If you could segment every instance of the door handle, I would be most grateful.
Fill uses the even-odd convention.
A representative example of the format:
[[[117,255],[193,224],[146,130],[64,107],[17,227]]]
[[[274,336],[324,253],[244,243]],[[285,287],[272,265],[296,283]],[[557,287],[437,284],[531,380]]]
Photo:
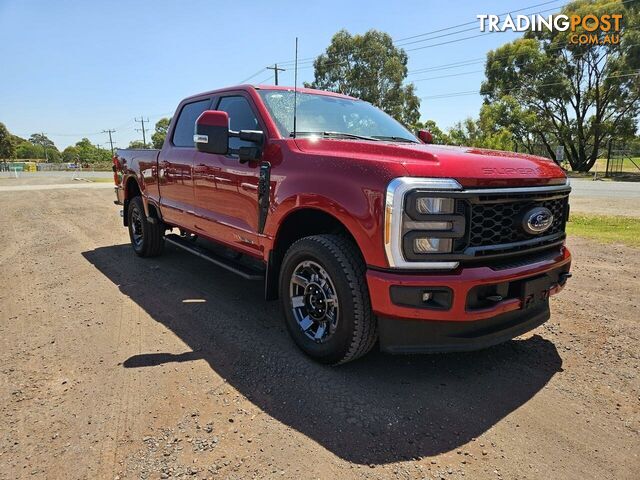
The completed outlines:
[[[246,190],[256,191],[258,190],[258,186],[256,185],[244,182],[242,184],[241,182],[241,187]]]

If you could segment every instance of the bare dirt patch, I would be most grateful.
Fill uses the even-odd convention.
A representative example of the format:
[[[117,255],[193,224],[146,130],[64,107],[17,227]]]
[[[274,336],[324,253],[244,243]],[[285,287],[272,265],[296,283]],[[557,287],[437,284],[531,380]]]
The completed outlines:
[[[262,284],[246,282],[172,248],[155,260],[138,259],[132,251],[109,190],[80,189],[0,193],[0,271],[0,478],[482,478],[636,478],[640,467],[640,382],[639,377],[640,257],[638,249],[571,238],[575,275],[564,292],[553,299],[553,319],[530,335],[488,350],[466,354],[396,357],[375,353],[338,369],[320,366],[303,357],[287,337],[277,304],[262,301]]]

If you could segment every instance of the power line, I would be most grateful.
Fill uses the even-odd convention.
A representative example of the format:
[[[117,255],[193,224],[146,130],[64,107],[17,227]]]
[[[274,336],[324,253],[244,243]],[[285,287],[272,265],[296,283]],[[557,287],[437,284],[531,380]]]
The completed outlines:
[[[268,81],[272,78],[272,75],[270,73],[269,76],[260,81],[256,82],[256,85],[260,85],[263,84]]]
[[[497,33],[504,33],[497,31],[486,31],[478,34],[432,44],[406,49],[405,52],[411,52],[446,45],[476,38]],[[420,42],[433,40],[437,38],[460,34],[471,30],[475,30],[475,28],[470,28],[456,32],[452,32],[435,37],[420,40]],[[500,14],[500,16],[516,12],[559,1],[560,0],[554,0],[526,7],[504,14]],[[420,35],[426,35],[449,29],[456,28],[460,26],[468,25],[477,21],[473,21],[439,30]],[[323,66],[347,65],[348,61],[343,61],[341,60],[327,63]],[[560,5],[552,8],[545,9],[531,14],[534,15],[543,13],[561,8],[564,5]],[[310,61],[314,62],[313,64],[305,66],[299,67],[299,69],[303,69],[314,68],[316,60],[310,57]],[[282,64],[287,64],[292,62],[279,62]],[[623,3],[625,3],[632,0],[624,0]],[[412,43],[419,43],[417,42],[409,42]]]
[[[408,71],[406,75],[412,75],[432,71],[453,69],[474,64],[483,63],[486,61],[486,57],[478,57],[480,58],[466,60],[445,64]],[[565,48],[563,47],[570,43],[568,41],[559,44],[549,49],[550,51]],[[324,64],[327,66],[339,64],[343,62],[331,62],[333,63]],[[500,55],[494,56],[494,59],[509,56],[507,55]],[[303,67],[298,67],[301,69],[314,67],[314,65]],[[471,38],[476,38],[473,36],[471,37],[466,37],[462,39],[458,39],[455,41]],[[421,47],[420,49],[426,48],[431,46]],[[488,33],[498,33],[496,32],[485,32]],[[485,34],[481,34],[477,36],[484,35]],[[438,45],[431,45],[434,46]]]
[[[478,20],[467,22],[420,34],[394,40],[394,44],[404,41],[420,37],[430,36],[434,34],[473,24],[478,22]],[[499,14],[498,17],[518,12],[561,1],[562,0],[552,0],[544,2]],[[450,32],[444,35],[440,35],[436,37],[428,38],[414,42],[410,42],[403,44],[406,45],[425,41],[429,41],[434,39],[463,33],[474,29],[467,29],[456,32]],[[455,42],[449,41],[422,47],[406,50],[404,51],[414,51],[420,49],[443,45]],[[531,14],[534,15],[543,13],[561,8],[564,5],[559,5],[552,8],[545,9]],[[460,41],[474,38],[489,33],[497,33],[495,32],[486,32],[480,35],[470,36],[455,40]],[[299,60],[299,63],[305,63],[312,62],[318,57],[306,57],[308,58]],[[277,63],[288,66],[293,63],[293,59]],[[308,67],[298,67],[301,68],[310,68]],[[402,45],[395,45],[401,47]]]
[[[483,73],[485,71],[483,70],[474,70],[476,71],[461,72],[450,74],[431,77],[415,79],[411,82],[416,82],[432,80],[445,78],[454,77],[479,73]]]
[[[394,43],[401,42],[412,39],[427,36],[449,30],[464,26],[475,24],[479,21],[477,19],[472,21],[471,21],[448,27],[443,28],[429,32],[402,38],[396,40]],[[552,3],[555,3],[561,0],[551,0],[545,2],[525,7],[507,12],[502,13],[498,15],[500,17],[532,8],[534,8]]]
[[[489,31],[478,34],[460,38],[428,45],[405,50],[405,52],[409,52],[431,48],[439,46],[446,45],[458,42],[480,37],[497,33],[504,33],[499,31]]]
[[[486,58],[477,58],[479,59],[456,62],[445,64],[413,70],[408,71],[407,75],[412,75],[419,74],[427,72],[444,70],[448,70],[472,65],[485,62]]]
[[[239,84],[243,84],[254,78],[260,74],[265,70],[265,68],[261,68],[260,70],[243,80],[239,82]]]
[[[476,59],[472,59],[429,67],[408,71],[407,76],[414,75],[422,73],[449,70],[486,62],[486,58],[481,57]],[[554,46],[547,49],[548,53],[565,48],[569,44],[568,40],[567,42],[562,42]],[[492,60],[510,57],[511,53],[499,55],[493,55]],[[581,58],[591,52],[587,51],[579,55],[575,55],[574,58]],[[629,48],[640,44],[633,44],[626,47]],[[501,66],[496,65],[496,69]],[[419,79],[411,81],[421,81]]]
[[[434,95],[430,96],[420,97],[420,99],[437,99],[479,94],[479,91],[472,90],[474,91],[470,91],[452,92],[453,93]],[[638,70],[633,73],[617,75],[610,75],[605,78],[619,78],[633,76],[640,76],[640,70]],[[554,82],[543,84],[535,85],[535,87],[539,87],[554,86],[563,85],[565,82]],[[516,90],[521,87],[512,87],[514,88],[502,90],[502,93],[508,93],[512,91]]]
[[[417,47],[405,50],[405,52],[417,51],[440,46],[459,42],[476,38],[494,33],[503,33],[495,31],[496,32],[485,32],[460,38]],[[431,34],[471,24],[477,22],[476,20],[426,33],[397,40],[396,42],[408,39]],[[560,0],[553,0],[546,2],[540,3],[501,14],[499,16],[505,15],[556,2]],[[444,36],[455,35],[475,29],[472,28],[450,33],[443,35],[422,40],[427,41]],[[565,5],[560,5],[546,9],[530,14],[531,15],[536,15],[561,8]],[[344,64],[348,64],[348,62],[340,61],[325,63],[325,66],[330,66]],[[315,63],[315,57],[309,57],[308,59],[302,60],[299,63],[311,62]],[[420,73],[431,69],[421,69],[414,71],[409,71],[408,74]],[[314,64],[300,67],[298,69],[305,69],[314,68]],[[481,63],[485,59],[479,59],[470,62],[469,64],[476,63]],[[624,0],[620,3],[625,4],[634,0]],[[292,61],[278,63],[285,64],[293,63]],[[458,68],[458,65],[451,65],[451,68]],[[414,43],[418,42],[410,42],[404,44]]]

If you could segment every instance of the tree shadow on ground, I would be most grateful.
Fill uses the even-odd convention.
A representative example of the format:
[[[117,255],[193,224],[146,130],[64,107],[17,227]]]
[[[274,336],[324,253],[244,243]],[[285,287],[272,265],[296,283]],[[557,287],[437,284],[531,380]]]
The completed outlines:
[[[335,368],[316,364],[299,352],[286,333],[278,303],[263,301],[262,282],[247,282],[177,249],[167,248],[164,256],[154,259],[139,259],[127,244],[86,251],[82,255],[152,317],[172,331],[194,351],[178,355],[152,352],[123,359],[123,368],[136,368],[170,362],[205,359],[212,369],[268,415],[304,434],[343,459],[361,464],[380,464],[434,455],[454,449],[478,436],[533,397],[561,369],[562,361],[553,343],[536,335],[526,340],[513,341],[480,352],[422,356],[392,356],[374,352],[355,362]]]

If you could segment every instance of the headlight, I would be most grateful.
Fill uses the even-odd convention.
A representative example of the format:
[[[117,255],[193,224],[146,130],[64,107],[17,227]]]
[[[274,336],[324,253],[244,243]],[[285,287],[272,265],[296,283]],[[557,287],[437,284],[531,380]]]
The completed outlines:
[[[450,269],[457,267],[458,262],[443,261],[442,255],[451,254],[454,248],[455,239],[462,237],[465,231],[465,219],[463,214],[456,213],[456,199],[448,196],[447,191],[462,190],[461,184],[452,179],[413,178],[403,177],[392,181],[387,189],[385,219],[385,247],[390,266],[395,268]]]
[[[411,253],[420,254],[452,253],[452,238],[447,238],[454,228],[454,223],[451,218],[455,211],[455,200],[451,198],[432,196],[425,196],[420,190],[407,193],[405,205],[405,213],[409,218],[403,222],[404,235],[408,235],[411,243]],[[434,232],[428,235],[425,231]]]
[[[451,253],[452,240],[448,239],[425,237],[418,237],[413,239],[413,250],[415,254],[436,253]]]
[[[418,197],[416,200],[416,209],[419,214],[449,214],[453,213],[454,205],[454,200],[451,198],[425,197]]]

